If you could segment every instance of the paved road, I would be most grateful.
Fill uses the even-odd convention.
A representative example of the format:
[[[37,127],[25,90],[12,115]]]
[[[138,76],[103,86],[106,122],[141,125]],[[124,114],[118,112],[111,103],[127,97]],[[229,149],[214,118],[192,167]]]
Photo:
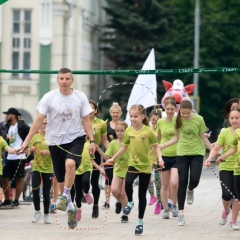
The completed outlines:
[[[100,210],[100,215],[98,219],[91,219],[91,211],[92,207],[86,204],[83,205],[83,216],[76,230],[66,230],[67,224],[67,217],[66,213],[61,212],[51,215],[52,224],[44,224],[42,219],[36,224],[30,223],[34,213],[33,205],[23,205],[18,209],[4,210],[0,210],[0,239],[29,239],[33,240],[42,239],[58,240],[65,239],[89,239],[96,240],[98,239],[125,240],[137,238],[134,234],[135,226],[137,218],[137,188],[135,185],[134,190],[134,196],[135,206],[132,212],[129,216],[129,223],[120,223],[120,216],[114,213],[114,207],[115,200],[112,198],[110,202],[111,206],[110,211]],[[162,213],[159,215],[153,215],[154,206],[147,206],[144,221],[144,231],[140,239],[169,239],[180,240],[187,239],[191,240],[212,239],[230,240],[240,239],[240,231],[234,231],[229,228],[229,220],[226,225],[222,226],[218,225],[218,219],[222,210],[220,198],[220,187],[218,179],[213,173],[210,168],[204,168],[200,184],[195,191],[195,200],[193,206],[186,205],[185,214],[186,226],[177,226],[177,218],[171,218],[168,220],[162,220]],[[104,190],[101,193],[100,203],[103,204],[104,198]],[[217,172],[217,167],[212,168]],[[58,221],[59,225],[55,222]]]

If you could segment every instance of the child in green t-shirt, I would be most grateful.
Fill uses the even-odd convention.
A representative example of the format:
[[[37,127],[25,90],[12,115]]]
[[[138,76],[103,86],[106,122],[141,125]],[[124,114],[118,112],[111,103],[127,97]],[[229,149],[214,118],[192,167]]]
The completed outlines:
[[[97,165],[95,161],[94,162],[95,156],[90,156],[89,154],[90,142],[88,138],[87,138],[83,148],[81,164],[75,172],[75,176],[74,185],[71,190],[71,195],[73,199],[75,195],[75,200],[77,208],[76,218],[77,222],[81,220],[82,212],[82,208],[81,210],[82,204],[81,200],[82,202],[83,193],[85,198],[85,199],[88,204],[92,204],[93,200],[93,199],[89,192],[90,186],[90,180],[92,172],[94,166],[94,171],[98,171],[103,175],[105,175],[104,169]]]
[[[2,178],[2,173],[3,169],[2,160],[2,150],[6,151],[11,154],[17,154],[17,150],[14,149],[8,146],[7,142],[4,140],[2,136],[0,136],[0,184],[1,186]],[[0,193],[0,201],[3,197],[2,194],[3,194],[1,191]],[[2,190],[4,193],[5,189],[2,189]]]
[[[148,125],[148,121],[146,115],[146,111],[143,105],[132,105],[129,111],[130,119],[132,126],[126,129],[122,143],[123,145],[117,153],[111,158],[106,162],[110,163],[114,163],[116,159],[120,157],[129,147],[131,152],[132,158],[129,162],[128,172],[127,173],[125,183],[125,188],[128,199],[128,203],[123,212],[127,220],[127,216],[131,211],[134,205],[133,198],[133,183],[136,178],[139,177],[139,211],[137,225],[135,229],[135,235],[139,235],[143,233],[143,219],[146,207],[146,198],[147,190],[151,175],[152,169],[152,163],[149,158],[149,154],[150,146],[153,147],[157,155],[160,166],[164,167],[164,163],[161,156],[161,152],[158,146],[157,138],[153,132]]]
[[[125,208],[127,204],[127,198],[125,190],[125,179],[128,167],[128,163],[131,157],[131,155],[130,150],[127,150],[124,154],[115,160],[114,168],[113,173],[113,178],[111,187],[111,191],[114,197],[117,199],[115,212],[118,214],[122,211],[121,210]],[[115,127],[116,135],[117,135],[117,139],[111,141],[105,153],[102,151],[100,147],[97,147],[97,150],[103,158],[105,160],[107,160],[115,155],[119,150],[122,146],[122,142],[125,131],[128,126],[125,122],[118,122]],[[122,222],[126,222],[126,217],[122,216]],[[110,194],[109,192],[108,195]]]
[[[198,186],[200,179],[202,170],[203,160],[205,153],[207,147],[210,151],[212,148],[212,146],[207,138],[205,134],[206,128],[205,122],[201,116],[197,114],[193,111],[192,103],[188,100],[185,100],[180,103],[180,109],[175,120],[175,136],[170,140],[164,143],[159,145],[160,149],[164,149],[176,143],[177,143],[177,157],[176,159],[179,177],[178,198],[178,205],[179,209],[178,220],[178,226],[182,226],[185,225],[185,220],[183,212],[186,196],[187,194],[187,202],[189,205],[193,203],[194,199],[194,189]]]
[[[239,199],[240,201],[240,190],[239,186],[240,182],[240,145],[239,139],[240,135],[240,108],[235,108],[230,111],[228,119],[231,127],[224,129],[220,134],[216,143],[215,144],[213,149],[210,153],[208,159],[207,158],[204,165],[209,166],[212,158],[217,155],[218,151],[223,147],[222,154],[215,162],[220,163],[219,170],[219,177],[222,183],[222,202],[224,208],[219,221],[219,224],[223,225],[227,222],[227,218],[230,212],[230,205],[232,199],[232,218],[230,222],[230,227],[235,230],[240,229],[237,220],[238,214],[240,210]],[[238,200],[237,202],[236,197]]]

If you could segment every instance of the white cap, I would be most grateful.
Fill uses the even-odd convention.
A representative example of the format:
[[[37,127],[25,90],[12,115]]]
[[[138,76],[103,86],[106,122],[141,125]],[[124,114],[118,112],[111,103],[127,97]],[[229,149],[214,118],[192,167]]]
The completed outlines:
[[[184,89],[184,85],[182,81],[179,79],[175,79],[177,80],[174,80],[173,84],[172,89],[180,89],[180,90]]]

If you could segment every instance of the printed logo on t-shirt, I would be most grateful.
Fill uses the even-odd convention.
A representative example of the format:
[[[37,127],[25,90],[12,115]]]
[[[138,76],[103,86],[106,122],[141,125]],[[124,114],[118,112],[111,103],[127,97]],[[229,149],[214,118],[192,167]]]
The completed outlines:
[[[144,141],[146,140],[147,136],[145,134],[141,134],[143,135],[140,135],[141,140]]]
[[[129,136],[129,139],[135,139],[135,136]]]
[[[12,144],[16,141],[17,133],[18,132],[11,132],[9,136],[9,143]]]
[[[167,139],[169,140],[173,138],[175,134],[174,131],[175,130],[171,127],[166,127],[163,132],[163,134],[166,138]]]
[[[182,130],[183,136],[187,139],[191,139],[193,138],[195,134],[193,133],[195,133],[194,128],[193,126],[189,124],[189,125],[187,124],[183,126],[182,125]]]
[[[62,120],[60,121],[64,121],[71,120],[73,115],[72,110],[68,108],[69,109],[65,110],[61,113],[57,114],[56,118]]]

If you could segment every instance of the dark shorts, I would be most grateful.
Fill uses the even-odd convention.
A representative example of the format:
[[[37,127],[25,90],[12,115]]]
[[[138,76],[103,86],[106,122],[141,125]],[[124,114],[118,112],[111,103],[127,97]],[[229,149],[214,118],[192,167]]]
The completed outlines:
[[[3,173],[2,178],[10,178],[8,179],[12,180],[16,178],[24,178],[25,173],[25,169],[24,171],[26,160],[24,159],[10,160],[6,159],[5,164],[5,166],[3,168]]]
[[[162,168],[162,171],[167,171],[171,169],[172,168],[177,168],[176,161],[176,157],[168,157],[162,156],[162,160],[163,158],[165,168]]]
[[[81,161],[81,157],[76,155],[80,155],[82,154],[83,149],[85,141],[85,136],[83,136],[77,138],[70,143],[64,144],[62,144],[58,146],[49,146],[49,150],[51,155],[52,160],[54,169],[54,172],[58,182],[60,183],[64,182],[65,174],[65,163],[66,159],[71,159],[75,161],[76,165],[76,170],[80,165]],[[72,154],[77,154],[75,155]]]

